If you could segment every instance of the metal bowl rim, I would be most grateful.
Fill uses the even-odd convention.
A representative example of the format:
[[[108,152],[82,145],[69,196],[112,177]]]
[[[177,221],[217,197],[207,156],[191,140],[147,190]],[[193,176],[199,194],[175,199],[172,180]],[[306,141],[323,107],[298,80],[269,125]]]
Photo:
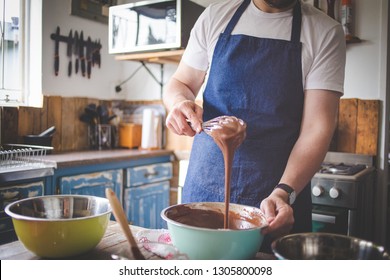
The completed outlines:
[[[95,218],[110,214],[112,211],[111,206],[107,198],[100,197],[89,195],[80,195],[65,194],[61,195],[54,195],[40,196],[25,198],[11,203],[6,206],[4,210],[6,214],[10,216],[13,219],[29,221],[43,222],[47,221],[54,222],[52,221],[61,222],[68,222],[77,221]],[[64,197],[81,198],[85,198],[97,200],[106,201],[108,206],[108,210],[102,213],[90,216],[73,218],[67,219],[52,219],[33,217],[16,214],[9,209],[16,204],[26,202],[24,201],[34,200],[38,198],[42,199],[55,198],[66,198]]]
[[[296,237],[300,237],[304,238],[308,236],[317,237],[331,237],[340,238],[344,240],[349,240],[353,242],[361,243],[362,242],[377,249],[379,253],[383,255],[384,258],[390,258],[390,256],[385,247],[377,244],[371,241],[366,240],[361,238],[334,233],[322,232],[303,232],[305,233],[300,233],[288,234],[274,240],[271,244],[271,248],[276,257],[280,259],[289,259],[285,256],[282,256],[278,249],[277,250],[277,245],[284,240],[288,238]]]
[[[365,243],[374,245],[377,247],[381,247],[383,246],[376,245],[374,242],[363,239],[353,236],[349,236],[335,233],[319,232],[305,232],[301,233],[298,233],[288,234],[281,237],[273,241],[274,244],[278,243],[284,240],[285,239],[295,237],[305,237],[309,236],[316,237],[321,237],[325,236],[326,237],[330,237],[341,238],[347,240],[352,240],[356,242],[365,242]]]
[[[258,208],[257,207],[240,204],[230,203],[230,205],[252,208],[259,210],[259,211],[262,215],[264,223],[264,225],[246,229],[216,229],[204,228],[183,224],[173,220],[167,217],[165,213],[176,206],[180,205],[184,206],[188,205],[201,204],[219,204],[217,205],[226,204],[223,202],[196,202],[192,203],[185,203],[172,205],[162,210],[160,215],[166,222],[174,225],[181,228],[194,229],[194,230],[210,232],[239,232],[250,231],[259,230],[268,226],[265,216],[262,211]]]

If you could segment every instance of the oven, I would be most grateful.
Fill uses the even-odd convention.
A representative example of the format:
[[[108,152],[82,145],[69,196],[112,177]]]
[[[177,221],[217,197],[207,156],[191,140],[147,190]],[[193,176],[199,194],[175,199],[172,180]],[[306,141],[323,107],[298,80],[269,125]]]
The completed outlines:
[[[314,232],[325,232],[334,233],[357,237],[368,240],[373,240],[373,215],[374,179],[374,159],[372,156],[356,154],[333,152],[328,152],[320,169],[311,180],[312,212],[312,227]]]

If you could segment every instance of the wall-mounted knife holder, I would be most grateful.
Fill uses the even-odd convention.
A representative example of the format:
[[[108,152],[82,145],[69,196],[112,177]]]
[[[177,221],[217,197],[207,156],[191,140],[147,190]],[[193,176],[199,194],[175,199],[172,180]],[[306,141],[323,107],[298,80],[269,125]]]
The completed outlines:
[[[60,34],[60,27],[56,27],[56,32],[51,34],[51,39],[55,41],[54,58],[54,70],[56,77],[59,73],[59,67],[60,63],[59,58],[59,53],[60,43],[66,43],[66,51],[68,58],[68,76],[71,76],[73,71],[73,58],[74,60],[74,70],[75,74],[82,73],[80,74],[84,77],[90,78],[91,76],[92,67],[96,66],[101,67],[101,58],[100,51],[102,47],[100,39],[92,40],[89,35],[85,41],[83,31],[79,32],[70,30],[67,36]]]

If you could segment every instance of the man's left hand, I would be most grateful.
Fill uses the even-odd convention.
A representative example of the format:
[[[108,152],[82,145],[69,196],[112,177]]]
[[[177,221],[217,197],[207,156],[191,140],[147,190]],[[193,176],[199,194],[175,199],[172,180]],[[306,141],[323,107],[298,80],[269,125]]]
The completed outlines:
[[[268,222],[268,227],[262,229],[262,235],[270,234],[274,238],[282,236],[289,233],[292,228],[294,222],[293,211],[291,207],[287,202],[285,198],[282,194],[283,190],[274,190],[271,195],[262,201],[260,208],[263,212]]]

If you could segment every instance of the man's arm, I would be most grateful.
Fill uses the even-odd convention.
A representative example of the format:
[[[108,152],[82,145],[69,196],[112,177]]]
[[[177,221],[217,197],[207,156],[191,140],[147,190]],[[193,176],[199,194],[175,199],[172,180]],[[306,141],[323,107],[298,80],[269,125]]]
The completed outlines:
[[[339,101],[341,94],[336,92],[325,90],[307,90],[305,93],[305,100],[300,135],[292,150],[285,170],[280,182],[290,185],[298,193],[304,188],[318,170],[329,148],[337,123],[337,117]]]
[[[292,187],[297,194],[304,188],[318,170],[328,150],[337,122],[337,117],[340,93],[326,90],[306,90],[305,97],[303,114],[300,135],[290,154],[287,165],[280,181]],[[289,232],[293,224],[292,209],[287,203],[288,195],[284,190],[276,189],[262,202],[261,207],[268,219],[270,224],[269,227],[264,230],[264,234],[271,233],[276,236]]]
[[[163,98],[164,103],[169,112],[166,122],[167,127],[177,134],[182,135],[194,136],[196,132],[201,132],[201,124],[203,111],[202,108],[195,103],[195,99],[204,81],[206,73],[205,71],[198,70],[189,66],[182,62],[181,62],[176,71],[166,86]],[[191,126],[189,125],[187,121],[191,122]]]

